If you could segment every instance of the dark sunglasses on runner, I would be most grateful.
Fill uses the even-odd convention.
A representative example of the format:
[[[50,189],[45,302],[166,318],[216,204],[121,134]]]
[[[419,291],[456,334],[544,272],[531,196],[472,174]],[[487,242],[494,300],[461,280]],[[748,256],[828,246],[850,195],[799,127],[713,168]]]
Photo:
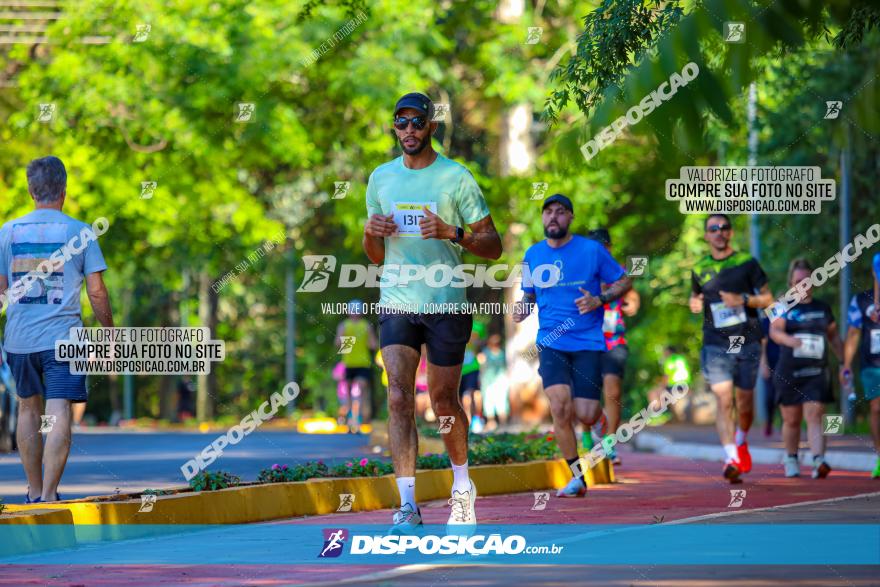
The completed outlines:
[[[731,231],[731,224],[714,224],[707,227],[708,232],[715,233],[721,231]]]
[[[424,116],[416,116],[409,118],[402,116],[395,117],[394,124],[395,128],[399,130],[406,130],[411,122],[415,130],[421,130],[425,128],[427,124],[427,118]]]

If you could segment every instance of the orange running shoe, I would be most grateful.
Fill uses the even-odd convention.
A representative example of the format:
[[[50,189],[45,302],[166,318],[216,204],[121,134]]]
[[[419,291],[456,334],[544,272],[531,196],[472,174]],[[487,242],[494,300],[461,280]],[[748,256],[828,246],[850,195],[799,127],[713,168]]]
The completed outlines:
[[[739,467],[742,473],[747,473],[751,471],[752,467],[752,461],[751,456],[748,450],[748,445],[746,441],[742,445],[737,445],[737,450],[739,463]]]

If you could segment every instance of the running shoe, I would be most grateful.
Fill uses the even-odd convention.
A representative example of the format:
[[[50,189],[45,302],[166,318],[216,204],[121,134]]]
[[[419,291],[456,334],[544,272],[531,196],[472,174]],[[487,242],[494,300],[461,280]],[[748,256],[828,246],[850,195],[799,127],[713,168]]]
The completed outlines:
[[[605,451],[606,457],[614,464],[619,464],[619,458],[616,452],[616,443],[614,444],[610,443],[613,436],[609,434],[604,437],[602,441],[603,447]]]
[[[389,531],[390,534],[403,534],[411,532],[423,524],[418,506],[414,511],[410,504],[404,504],[393,516],[393,524]]]
[[[797,456],[786,455],[783,462],[784,466],[784,471],[785,477],[790,478],[799,477],[800,471],[799,462]]]
[[[878,456],[877,462],[875,468],[872,473],[871,477],[874,479],[880,479],[880,456]]]
[[[587,491],[586,486],[581,477],[573,477],[568,484],[557,492],[557,497],[567,498],[582,497],[586,495]]]
[[[823,456],[814,457],[813,463],[812,479],[825,479],[832,470],[825,460]]]
[[[471,421],[470,430],[472,433],[479,434],[483,432],[484,426],[483,422],[480,416],[474,415]]]
[[[477,494],[476,486],[470,481],[470,489],[467,491],[452,491],[452,497],[447,501],[451,508],[450,516],[447,522],[447,527],[452,526],[476,526],[475,505]]]
[[[747,473],[751,471],[752,467],[752,461],[751,456],[748,450],[748,443],[743,441],[743,444],[737,446],[738,459],[739,463],[739,467],[742,473]]]
[[[739,463],[729,458],[725,463],[723,474],[724,478],[729,480],[731,484],[735,484],[742,483],[742,479],[740,478],[741,470]]]

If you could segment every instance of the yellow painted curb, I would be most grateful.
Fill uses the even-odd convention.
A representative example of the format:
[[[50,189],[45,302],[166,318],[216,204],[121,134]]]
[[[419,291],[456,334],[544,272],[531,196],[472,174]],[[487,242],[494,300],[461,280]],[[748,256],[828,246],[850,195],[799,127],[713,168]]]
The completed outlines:
[[[148,524],[153,525],[176,524],[239,524],[302,516],[322,515],[336,512],[340,505],[340,494],[354,495],[351,511],[367,511],[394,507],[400,502],[393,474],[380,477],[314,479],[303,482],[261,484],[195,493],[190,492],[158,497],[150,512],[139,512],[141,499],[102,501],[60,502],[53,504],[53,509],[68,511],[75,525],[104,525],[101,539],[114,537],[113,525]],[[566,461],[560,459],[517,464],[472,466],[468,470],[481,496],[534,491],[561,487],[572,477]],[[452,473],[450,469],[438,470],[422,470],[417,472],[417,500],[426,501],[447,498],[450,492]],[[586,480],[589,486],[613,481],[613,472],[607,460],[603,460],[598,466],[587,471]],[[18,512],[38,510],[41,504],[29,505],[9,505],[9,510]]]

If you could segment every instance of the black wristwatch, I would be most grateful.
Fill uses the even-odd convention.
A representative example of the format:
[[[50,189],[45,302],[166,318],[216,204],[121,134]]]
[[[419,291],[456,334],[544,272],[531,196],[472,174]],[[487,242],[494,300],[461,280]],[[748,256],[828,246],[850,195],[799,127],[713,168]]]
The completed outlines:
[[[459,243],[464,237],[465,232],[463,228],[458,226],[456,226],[456,236],[450,240],[454,243]]]
[[[744,307],[748,307],[748,304],[749,296],[747,293],[743,293],[742,295],[743,299],[743,303]]]
[[[604,305],[605,304],[609,301],[605,293],[601,293],[598,297],[599,301]]]

